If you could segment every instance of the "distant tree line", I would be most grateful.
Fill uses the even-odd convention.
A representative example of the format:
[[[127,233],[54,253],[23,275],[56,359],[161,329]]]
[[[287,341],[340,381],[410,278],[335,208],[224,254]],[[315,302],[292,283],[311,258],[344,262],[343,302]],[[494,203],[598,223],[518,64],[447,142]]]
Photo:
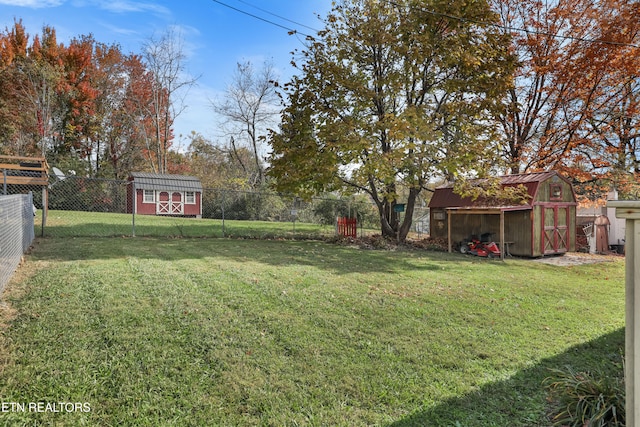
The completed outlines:
[[[267,127],[272,125],[281,105],[276,93],[276,77],[274,69],[268,62],[258,69],[249,62],[239,63],[222,98],[211,101],[212,121],[217,113],[218,132],[211,140],[195,130],[184,136],[187,146],[177,147],[173,127],[175,120],[187,107],[181,102],[186,92],[195,84],[197,79],[188,77],[180,35],[170,31],[158,37],[150,37],[141,47],[141,53],[125,54],[117,44],[110,45],[97,41],[91,35],[81,35],[66,44],[58,42],[54,28],[45,25],[39,34],[29,35],[21,21],[15,21],[13,26],[0,32],[0,154],[26,156],[45,156],[50,164],[59,168],[64,172],[73,171],[76,176],[123,179],[132,171],[193,174],[201,178],[205,186],[246,190],[264,187],[264,141]]]

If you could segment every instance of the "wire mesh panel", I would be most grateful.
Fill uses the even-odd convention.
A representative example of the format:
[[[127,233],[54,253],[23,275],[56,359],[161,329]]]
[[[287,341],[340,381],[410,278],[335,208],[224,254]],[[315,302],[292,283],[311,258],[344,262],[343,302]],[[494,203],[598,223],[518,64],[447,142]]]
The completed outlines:
[[[70,176],[62,180],[54,181],[48,188],[48,213],[46,220],[44,236],[52,237],[85,236],[107,237],[116,236],[132,236],[132,215],[127,213],[127,187],[128,181],[91,178],[85,178]],[[39,235],[42,225],[42,219],[39,214],[36,218],[36,231]],[[41,207],[40,196],[35,205]]]
[[[4,288],[19,264],[23,253],[28,249],[34,239],[34,218],[33,199],[31,194],[24,195],[14,195],[0,196],[0,291],[5,289]]]

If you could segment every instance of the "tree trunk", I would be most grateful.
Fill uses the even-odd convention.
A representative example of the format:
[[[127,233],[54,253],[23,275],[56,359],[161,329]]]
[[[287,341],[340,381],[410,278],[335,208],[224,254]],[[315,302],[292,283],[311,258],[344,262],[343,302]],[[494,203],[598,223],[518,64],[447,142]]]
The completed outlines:
[[[397,204],[396,200],[391,202],[375,200],[380,215],[381,233],[383,237],[396,239],[400,243],[404,243],[411,228],[415,204],[418,196],[421,190],[417,187],[410,190],[404,213],[404,218],[400,224],[400,213],[396,212],[394,208]]]
[[[379,213],[381,229],[381,233],[383,237],[394,238],[398,235],[396,233],[397,227],[393,227],[394,223],[391,213],[394,212],[390,203],[386,201],[374,200],[377,206]]]
[[[409,232],[412,224],[412,220],[415,206],[416,199],[420,192],[420,189],[412,188],[409,193],[408,199],[405,207],[404,218],[399,228],[398,233],[398,242],[404,243]]]
[[[397,234],[395,229],[392,224],[390,224],[388,219],[383,215],[381,215],[381,232],[383,237],[394,238],[396,238]]]

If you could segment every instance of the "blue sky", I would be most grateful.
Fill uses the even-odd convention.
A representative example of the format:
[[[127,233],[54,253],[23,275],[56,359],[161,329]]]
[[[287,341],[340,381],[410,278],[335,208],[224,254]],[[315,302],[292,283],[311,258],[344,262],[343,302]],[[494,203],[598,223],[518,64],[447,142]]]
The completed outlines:
[[[216,126],[209,100],[220,97],[230,80],[237,62],[251,61],[255,66],[261,66],[266,59],[272,61],[282,81],[286,81],[294,71],[289,63],[292,49],[302,49],[304,36],[289,36],[287,30],[247,15],[211,0],[154,1],[138,0],[0,0],[0,25],[2,29],[13,26],[14,19],[21,20],[30,35],[38,34],[45,24],[56,29],[59,42],[66,43],[76,36],[92,34],[97,41],[108,44],[117,43],[125,53],[140,53],[144,42],[173,28],[182,35],[184,51],[187,56],[186,69],[193,76],[199,76],[198,85],[191,90],[186,100],[187,110],[179,116],[175,126],[176,135],[188,135],[192,130],[214,139]],[[330,9],[332,0],[219,0],[224,4],[289,28],[294,28],[303,33],[314,34],[310,28],[321,29],[322,25],[315,14],[325,15]]]

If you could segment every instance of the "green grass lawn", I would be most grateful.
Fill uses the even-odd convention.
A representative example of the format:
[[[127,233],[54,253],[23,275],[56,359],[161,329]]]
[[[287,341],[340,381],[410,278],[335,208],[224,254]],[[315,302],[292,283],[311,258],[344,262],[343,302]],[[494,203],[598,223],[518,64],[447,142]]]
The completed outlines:
[[[493,261],[454,254],[418,251],[373,251],[318,242],[217,239],[165,239],[139,238],[55,238],[39,240],[4,295],[0,388],[3,402],[79,402],[89,404],[90,412],[1,412],[0,425],[181,426],[548,426],[548,400],[542,383],[552,369],[569,365],[578,370],[612,366],[620,357],[624,339],[624,263],[620,261],[570,267],[548,266],[528,260]]]
[[[323,225],[297,222],[248,221],[232,220],[203,219],[147,215],[135,215],[135,225],[132,214],[72,211],[52,210],[48,213],[45,229],[45,237],[98,237],[131,236],[135,233],[139,237],[241,237],[245,238],[302,237],[318,237],[335,234],[335,227]],[[40,210],[35,218],[36,236],[41,236],[42,230],[42,218]]]

